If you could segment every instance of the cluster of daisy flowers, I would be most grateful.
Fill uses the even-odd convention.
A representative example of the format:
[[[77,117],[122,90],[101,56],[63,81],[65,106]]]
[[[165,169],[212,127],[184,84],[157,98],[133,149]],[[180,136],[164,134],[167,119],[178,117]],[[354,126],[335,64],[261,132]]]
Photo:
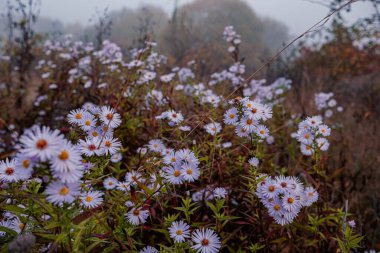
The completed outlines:
[[[174,221],[169,228],[169,234],[176,244],[179,243],[189,243],[194,251],[198,253],[218,253],[221,246],[221,242],[219,237],[215,231],[209,228],[197,229],[191,232],[190,227],[186,222],[181,220],[179,221]],[[151,246],[145,246],[139,253],[158,253],[159,251],[155,248]]]
[[[2,226],[12,230],[19,234],[20,233],[24,230],[26,229],[26,224],[22,223],[20,219],[16,216],[13,214],[9,212],[5,212],[2,214],[3,218],[0,222],[0,226]],[[6,234],[6,232],[2,231],[0,231],[0,238],[5,236]],[[21,208],[25,206],[18,206]]]
[[[264,122],[272,117],[272,108],[267,105],[257,102],[250,100],[249,97],[244,97],[246,98],[241,99],[236,102],[236,107],[233,107],[227,110],[224,115],[224,124],[231,125],[235,126],[235,130],[236,134],[240,137],[245,137],[254,136],[261,140],[266,139],[271,136],[269,134],[269,130],[264,124]]]
[[[202,104],[209,104],[213,106],[213,107],[217,107],[221,100],[221,97],[214,93],[214,91],[210,89],[207,89],[205,85],[203,83],[199,83],[199,84],[192,86],[189,85],[185,87],[185,91],[188,95],[191,92],[196,96],[200,98],[200,101],[198,101]]]
[[[199,253],[211,253],[218,252],[221,246],[221,242],[219,236],[212,229],[206,228],[198,229],[194,230],[191,234],[192,245],[191,248]],[[190,226],[186,222],[182,221],[174,221],[169,228],[169,236],[173,239],[175,243],[182,243],[187,241],[190,237]]]
[[[335,93],[329,92],[330,93],[319,92],[321,93],[316,93],[314,96],[315,105],[316,105],[318,111],[324,111],[323,115],[327,118],[331,117],[334,113],[334,109],[338,112],[342,112],[343,111],[343,107],[338,105],[337,101],[333,98],[334,94]]]
[[[97,206],[102,203],[102,192],[91,189],[84,190],[81,188],[82,178],[86,170],[90,168],[88,164],[83,162],[83,158],[94,156],[103,156],[116,154],[120,151],[121,145],[120,141],[112,136],[113,129],[120,125],[121,122],[120,115],[111,108],[106,106],[100,107],[90,104],[85,104],[82,108],[72,111],[68,116],[68,121],[81,129],[86,133],[87,137],[75,144],[68,140],[57,130],[52,130],[48,127],[44,126],[35,126],[30,129],[26,130],[19,140],[19,151],[14,158],[0,161],[0,182],[11,183],[19,181],[24,181],[34,176],[46,176],[46,172],[40,170],[34,171],[35,168],[43,168],[48,165],[52,179],[46,179],[49,183],[45,191],[47,201],[59,206],[72,203],[79,198],[83,207],[88,208],[92,208]]]
[[[281,102],[281,96],[286,92],[290,90],[292,81],[285,78],[281,77],[277,79],[272,83],[266,86],[266,79],[258,80],[253,79],[248,86],[243,89],[243,95],[249,97],[254,95],[255,99],[263,103],[271,104],[272,105]]]
[[[245,72],[245,65],[239,62],[236,62],[231,66],[227,69],[225,69],[220,72],[216,72],[211,75],[211,79],[208,84],[211,86],[213,86],[220,83],[224,81],[231,81],[232,85],[235,87],[239,85],[245,80],[242,76]]]
[[[106,178],[103,182],[104,187],[108,190],[117,190],[125,192],[129,192],[132,187],[139,187],[139,183],[146,184],[147,188],[154,192],[153,196],[161,194],[156,190],[162,187],[159,182],[162,181],[171,185],[178,185],[187,182],[193,182],[200,178],[199,160],[191,150],[187,149],[183,149],[176,151],[172,149],[166,148],[162,141],[158,139],[154,139],[148,142],[147,148],[139,148],[138,151],[141,155],[147,154],[148,150],[161,156],[164,166],[158,170],[156,174],[153,173],[149,178],[144,177],[144,175],[138,171],[133,170],[126,173],[124,181],[120,181],[115,178],[111,177]],[[124,204],[130,209],[125,216],[128,222],[133,225],[138,225],[146,222],[150,214],[149,210],[143,205],[137,207],[135,203],[128,201]]]
[[[228,26],[224,28],[223,36],[226,41],[230,43],[230,46],[228,47],[228,51],[235,60],[235,63],[227,69],[223,70],[220,72],[213,73],[211,76],[211,80],[209,81],[209,85],[212,86],[227,80],[231,81],[232,85],[236,87],[241,84],[245,80],[242,76],[245,72],[245,65],[238,60],[239,56],[239,46],[241,42],[241,36],[235,31],[233,26]]]
[[[159,115],[154,118],[159,119],[166,119],[169,121],[169,125],[172,126],[179,125],[184,119],[184,118],[183,114],[174,110],[169,110],[165,111]]]
[[[228,195],[228,191],[226,188],[222,187],[218,187],[214,188],[210,187],[206,187],[208,188],[198,190],[192,194],[192,200],[195,202],[206,201],[210,201],[214,199],[224,199]]]
[[[167,104],[168,100],[164,97],[164,95],[161,91],[154,89],[147,93],[147,94],[145,97],[145,101],[146,109],[149,110],[150,110],[156,106],[159,106]]]
[[[277,176],[273,178],[264,174],[259,176],[256,193],[262,203],[267,209],[270,216],[274,219],[277,224],[284,225],[292,223],[295,218],[296,218],[302,207],[310,206],[318,200],[318,193],[312,186],[304,187],[297,177],[293,177]]]
[[[241,38],[239,34],[235,31],[233,26],[226,26],[224,30],[223,35],[224,39],[228,42],[232,44],[231,45],[228,49],[228,52],[232,53],[236,51],[238,48],[238,46],[241,42]]]
[[[296,133],[292,133],[292,137],[296,138],[300,143],[300,148],[303,155],[309,156],[313,155],[317,151],[327,151],[329,147],[329,141],[325,138],[330,135],[331,129],[327,125],[323,124],[321,116],[313,116],[307,118],[298,124],[298,130]]]
[[[221,101],[221,96],[217,95],[213,90],[209,89],[208,89],[206,85],[202,83],[197,83],[199,84],[185,84],[187,85],[180,84],[176,85],[175,90],[178,91],[183,91],[187,96],[191,96],[192,97],[197,98],[200,104],[209,104],[213,106],[213,107],[217,107]]]
[[[200,175],[199,160],[194,153],[194,152],[189,149],[182,149],[175,151],[176,150],[166,148],[162,141],[158,139],[154,139],[149,142],[148,147],[150,151],[158,153],[163,156],[162,160],[165,165],[162,169],[164,179],[168,183],[173,185],[177,185],[182,184],[186,182],[193,182],[199,179]]]

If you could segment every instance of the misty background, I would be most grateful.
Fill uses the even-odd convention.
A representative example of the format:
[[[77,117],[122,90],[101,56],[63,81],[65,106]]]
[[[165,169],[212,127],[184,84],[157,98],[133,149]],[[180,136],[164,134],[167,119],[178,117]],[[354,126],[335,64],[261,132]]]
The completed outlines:
[[[151,0],[138,1],[130,0],[39,0],[36,5],[39,15],[33,28],[44,39],[60,40],[64,34],[72,34],[75,40],[93,41],[98,47],[105,38],[115,43],[125,50],[141,46],[145,40],[151,40],[157,42],[159,52],[167,56],[176,64],[184,64],[196,55],[201,55],[203,59],[210,59],[203,63],[202,70],[206,73],[211,73],[221,66],[228,66],[229,60],[226,45],[222,38],[222,33],[225,26],[233,25],[238,33],[242,35],[241,55],[246,56],[244,61],[248,69],[255,69],[267,58],[293,38],[304,31],[327,15],[331,10],[330,1],[318,0],[174,0],[163,0],[159,1]],[[351,24],[364,17],[371,15],[375,10],[369,1],[360,1],[355,3],[349,12],[342,12],[342,17],[347,24]],[[8,0],[0,0],[1,17],[0,37],[6,37],[8,24],[6,14]],[[103,31],[99,38],[99,29]],[[320,36],[312,39],[324,39]]]

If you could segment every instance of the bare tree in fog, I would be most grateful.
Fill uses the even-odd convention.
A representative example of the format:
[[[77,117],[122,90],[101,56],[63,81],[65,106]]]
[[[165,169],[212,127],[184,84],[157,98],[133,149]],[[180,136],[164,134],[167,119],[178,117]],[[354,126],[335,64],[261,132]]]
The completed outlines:
[[[248,67],[253,68],[260,64],[260,59],[268,55],[275,48],[288,38],[287,29],[282,25],[272,20],[267,19],[263,20],[259,18],[246,2],[238,0],[198,0],[189,4],[182,6],[174,11],[171,22],[162,35],[160,44],[164,46],[163,49],[167,54],[174,56],[178,64],[183,63],[199,55],[206,60],[202,68],[207,74],[217,70],[215,66],[226,66],[231,63],[227,54],[227,45],[223,40],[221,34],[225,26],[229,25],[233,25],[238,32],[243,35],[243,42],[241,46],[241,51],[242,55],[246,56],[246,63]],[[274,39],[277,41],[269,43],[268,39]]]
[[[94,22],[95,38],[95,43],[97,48],[100,48],[105,38],[107,38],[111,35],[112,23],[111,17],[108,11],[108,7],[102,11],[96,10],[96,12],[94,15],[90,20],[90,22]]]
[[[111,12],[111,17],[113,24],[113,32],[110,37],[111,40],[115,42],[121,46],[126,48],[137,47],[142,44],[146,39],[148,35],[151,39],[156,40],[167,23],[168,19],[168,15],[159,7],[154,6],[150,5],[146,5],[134,11],[130,9],[126,8],[116,11]]]
[[[16,105],[19,109],[22,105],[23,98],[26,92],[26,80],[29,73],[30,67],[34,59],[33,49],[37,41],[34,26],[38,18],[40,6],[40,1],[36,0],[30,0],[26,1],[18,0],[13,1],[7,1],[6,8],[6,14],[4,14],[6,18],[7,40],[6,51],[9,57],[8,74],[9,79],[7,83],[8,87],[8,92],[11,92],[11,86],[14,82],[12,73],[15,69],[19,80],[17,87],[14,87],[17,93]]]

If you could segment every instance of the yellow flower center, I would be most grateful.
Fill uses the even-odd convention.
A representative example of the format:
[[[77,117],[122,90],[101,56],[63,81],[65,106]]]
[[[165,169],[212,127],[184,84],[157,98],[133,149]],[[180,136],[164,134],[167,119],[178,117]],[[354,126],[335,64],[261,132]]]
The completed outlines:
[[[203,246],[208,246],[209,244],[209,240],[207,239],[203,239],[201,243]]]
[[[186,172],[188,175],[192,175],[193,173],[194,172],[190,169],[187,169]]]
[[[114,114],[110,113],[106,115],[106,117],[108,120],[112,120],[113,119],[113,115]]]
[[[175,177],[179,177],[180,175],[180,171],[179,170],[175,170],[173,174]]]
[[[272,192],[276,189],[275,188],[272,184],[271,187],[270,185],[268,189],[271,193]]]
[[[26,170],[30,165],[30,161],[26,159],[27,160],[23,160],[22,165]]]
[[[277,205],[273,205],[275,206],[273,207],[275,211],[279,211],[280,209],[280,205],[276,204]]]
[[[90,196],[86,196],[85,200],[86,202],[90,202],[94,199]]]
[[[77,113],[75,116],[75,118],[79,120],[80,119],[82,118],[82,114],[81,113]]]
[[[69,194],[70,190],[69,192],[69,189],[65,186],[61,188],[59,192],[59,193],[61,196],[65,196]]]
[[[41,150],[45,148],[46,148],[47,144],[47,141],[43,139],[41,139],[37,141],[36,146],[37,148]]]
[[[18,225],[21,230],[23,230],[25,226],[25,224],[23,223],[21,223]]]
[[[235,116],[234,114],[230,114],[229,116],[232,120],[233,118],[234,120]]]
[[[178,235],[182,235],[182,230],[177,230],[176,233]]]
[[[10,167],[9,167],[5,169],[5,174],[9,175],[7,176],[13,175],[14,171],[14,169]]]
[[[291,204],[294,202],[294,199],[290,197],[290,199],[289,197],[287,201],[290,205]]]
[[[67,150],[65,150],[61,151],[61,152],[58,157],[59,157],[60,160],[64,160],[63,161],[68,159],[69,158],[69,154]]]

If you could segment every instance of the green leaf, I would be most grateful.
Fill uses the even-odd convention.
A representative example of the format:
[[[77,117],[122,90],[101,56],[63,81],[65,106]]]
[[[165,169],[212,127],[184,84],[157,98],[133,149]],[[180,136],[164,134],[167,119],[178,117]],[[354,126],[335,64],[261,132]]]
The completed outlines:
[[[56,240],[57,236],[58,235],[53,234],[41,233],[34,233],[35,235],[41,237],[52,240]]]
[[[61,225],[61,223],[56,221],[54,221],[49,223],[45,226],[43,227],[46,229],[51,229],[56,227],[60,227]]]
[[[23,214],[25,210],[24,209],[14,205],[6,205],[2,208],[5,210],[10,212],[14,214]]]
[[[81,227],[77,233],[75,233],[75,238],[73,244],[73,251],[75,252],[79,252],[81,242],[83,238],[82,237],[84,233],[86,228],[85,227]]]
[[[11,229],[4,226],[0,226],[0,231],[7,232],[5,233],[9,234],[13,236],[17,236],[15,235],[19,234],[15,231]]]

